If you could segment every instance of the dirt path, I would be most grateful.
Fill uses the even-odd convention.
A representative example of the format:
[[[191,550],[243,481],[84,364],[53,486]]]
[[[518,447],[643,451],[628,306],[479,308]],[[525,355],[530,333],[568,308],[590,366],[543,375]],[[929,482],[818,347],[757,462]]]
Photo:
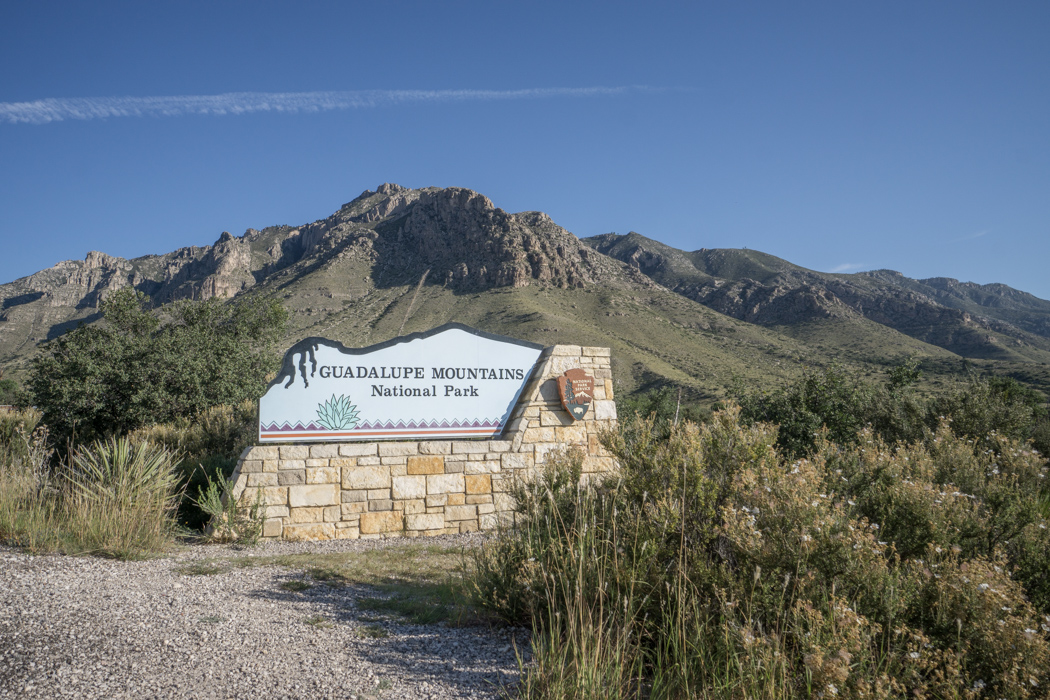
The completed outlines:
[[[216,569],[211,575],[190,575],[186,572],[208,568],[207,561],[249,556],[268,557],[296,554],[340,554],[405,547],[406,557],[412,552],[412,540],[383,540],[263,545],[247,551],[225,547],[189,547],[170,557],[141,562],[121,562],[88,557],[32,556],[0,548],[0,698],[498,698],[500,685],[514,682],[518,675],[512,638],[520,648],[526,641],[521,630],[410,624],[398,617],[365,612],[359,602],[376,592],[361,585],[307,585],[302,570],[271,564]],[[468,536],[427,542],[450,548],[473,545],[477,540]]]

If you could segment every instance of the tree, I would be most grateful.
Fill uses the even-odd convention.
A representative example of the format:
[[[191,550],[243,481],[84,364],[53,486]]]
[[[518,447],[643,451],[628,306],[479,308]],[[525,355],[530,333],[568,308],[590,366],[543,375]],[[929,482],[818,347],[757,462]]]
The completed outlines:
[[[33,360],[26,388],[30,399],[41,411],[56,440],[77,442],[126,433],[141,426],[168,421],[217,405],[259,398],[265,387],[267,376],[278,368],[279,358],[274,351],[275,342],[283,335],[287,314],[277,301],[254,300],[226,303],[214,298],[206,301],[182,301],[164,308],[165,319],[148,310],[149,297],[128,287],[111,294],[101,305],[103,320],[90,326],[82,325],[46,345],[42,354]]]
[[[743,420],[748,423],[769,422],[779,425],[778,447],[795,456],[803,456],[814,449],[816,436],[823,427],[827,428],[829,438],[836,443],[847,444],[855,440],[858,430],[863,427],[867,407],[871,402],[871,389],[857,381],[841,367],[833,366],[816,372],[807,372],[792,386],[769,393],[748,393],[739,386],[731,389],[731,395],[741,404]]]
[[[10,405],[16,403],[19,395],[19,388],[17,383],[12,379],[8,378],[4,378],[4,371],[0,368],[0,405]]]

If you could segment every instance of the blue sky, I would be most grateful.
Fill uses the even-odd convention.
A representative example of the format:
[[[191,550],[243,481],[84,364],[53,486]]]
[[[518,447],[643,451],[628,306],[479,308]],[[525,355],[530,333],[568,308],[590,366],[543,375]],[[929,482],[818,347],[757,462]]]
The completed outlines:
[[[1043,2],[774,2],[660,3],[213,2],[7,2],[0,6],[0,223],[3,231],[0,283],[94,250],[129,257],[212,243],[222,231],[314,221],[379,183],[470,187],[509,211],[542,210],[578,236],[633,230],[680,248],[752,247],[822,272],[891,268],[913,277],[948,276],[981,283],[1002,282],[1050,300],[1050,4]]]

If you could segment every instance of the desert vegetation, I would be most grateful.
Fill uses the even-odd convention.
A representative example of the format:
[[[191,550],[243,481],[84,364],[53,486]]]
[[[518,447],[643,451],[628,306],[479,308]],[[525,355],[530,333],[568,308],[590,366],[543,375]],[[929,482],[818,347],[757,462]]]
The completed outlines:
[[[1041,453],[1050,455],[1050,422],[1044,397],[1032,388],[1008,376],[982,375],[972,371],[956,379],[946,390],[934,395],[920,393],[914,389],[922,374],[917,361],[909,360],[890,369],[884,382],[860,381],[839,365],[807,372],[795,383],[773,390],[749,390],[740,383],[733,384],[729,393],[743,408],[742,416],[745,422],[769,422],[779,426],[777,444],[780,450],[799,457],[813,450],[818,430],[827,427],[829,439],[840,444],[855,444],[863,427],[870,426],[877,435],[888,442],[916,442],[947,418],[954,435],[982,439],[996,435],[1006,435],[1019,440],[1030,440]],[[657,404],[658,414],[665,417],[671,413],[667,400]]]
[[[476,603],[506,621],[533,627],[533,661],[524,665],[519,695],[526,698],[756,698],[827,697],[1025,698],[1046,696],[1050,677],[1050,591],[1047,586],[1050,538],[1045,517],[1047,461],[1031,440],[1041,438],[1045,417],[1032,397],[1009,382],[972,377],[947,396],[926,399],[906,392],[915,366],[895,369],[885,387],[860,386],[836,371],[815,374],[772,394],[745,396],[745,406],[728,404],[700,423],[685,420],[672,392],[646,398],[650,414],[621,415],[621,428],[604,436],[604,445],[620,462],[621,472],[599,484],[580,485],[579,457],[569,452],[548,463],[541,476],[516,488],[517,521],[478,553],[470,583]],[[786,431],[762,419],[771,413],[788,425]]]
[[[177,528],[176,513],[181,491],[173,453],[159,445],[118,436],[75,447],[60,461],[48,446],[46,427],[27,430],[40,417],[34,411],[9,413],[0,418],[3,442],[0,446],[0,539],[33,552],[60,551],[71,553],[94,553],[127,559],[162,550],[171,542]]]
[[[282,332],[286,314],[278,303],[221,304],[218,300],[181,302],[154,313],[145,295],[123,288],[102,302],[103,323],[81,327],[51,342],[34,361],[24,390],[17,395],[22,409],[0,415],[0,539],[34,551],[89,552],[124,558],[143,556],[169,548],[177,535],[200,535],[213,517],[217,526],[208,534],[217,539],[254,538],[257,522],[222,499],[239,453],[255,440],[256,401],[279,362],[273,345]]]
[[[532,626],[533,649],[516,692],[527,698],[645,697],[662,698],[897,697],[1042,698],[1050,687],[1050,590],[1047,475],[1050,429],[1043,397],[1013,379],[972,374],[935,396],[917,392],[918,364],[893,367],[884,382],[865,382],[836,367],[804,373],[798,381],[770,392],[733,387],[725,404],[701,409],[670,388],[620,402],[620,428],[603,435],[603,445],[622,467],[603,481],[581,482],[580,456],[570,452],[554,456],[532,480],[515,486],[516,521],[476,551],[462,575],[474,608],[509,623]],[[274,347],[285,317],[278,305],[186,302],[155,314],[141,295],[125,290],[103,303],[103,322],[62,336],[35,360],[17,411],[0,414],[0,540],[34,551],[59,551],[131,558],[164,551],[178,535],[202,531],[211,520],[216,539],[253,539],[252,516],[230,508],[228,477],[243,447],[254,441],[257,399],[276,367]],[[313,571],[315,582],[347,578],[345,569]],[[390,590],[404,610],[415,609],[409,596]]]

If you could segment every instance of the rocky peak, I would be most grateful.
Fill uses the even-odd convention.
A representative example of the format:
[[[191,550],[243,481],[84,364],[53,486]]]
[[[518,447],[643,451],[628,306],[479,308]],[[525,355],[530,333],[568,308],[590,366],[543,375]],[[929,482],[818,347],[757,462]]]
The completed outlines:
[[[289,232],[278,247],[270,252],[275,269],[310,259],[322,260],[347,255],[368,257],[372,262],[376,285],[404,284],[416,281],[428,270],[427,283],[474,290],[505,286],[518,287],[533,284],[577,288],[604,275],[610,262],[592,254],[575,236],[558,226],[542,211],[511,214],[495,206],[489,198],[473,190],[457,187],[412,189],[386,182],[375,191],[367,190],[330,217]]]
[[[456,288],[477,289],[506,286],[519,287],[536,284],[565,288],[582,286],[592,279],[596,272],[575,236],[555,224],[544,214],[533,212],[510,214],[498,208],[484,195],[469,189],[452,187],[444,189],[397,190],[387,202],[398,202],[395,206],[385,205],[390,212],[375,229],[380,235],[376,243],[382,264],[420,275],[423,270],[430,269],[430,279]]]
[[[126,260],[122,258],[110,256],[104,253],[97,251],[91,251],[87,253],[84,261],[83,268],[89,270],[102,269],[131,268]]]
[[[95,315],[99,302],[113,290],[131,285],[149,295],[157,305],[186,298],[230,297],[258,285],[275,285],[325,269],[333,285],[382,287],[416,283],[427,271],[426,284],[473,292],[498,287],[542,287],[573,288],[593,284],[636,288],[657,286],[651,279],[590,249],[540,211],[508,213],[478,192],[461,187],[412,189],[386,182],[373,191],[367,190],[327,218],[298,226],[279,226],[247,231],[240,238],[224,230],[212,245],[184,247],[171,252],[128,260],[92,250],[83,260],[68,260],[0,288],[0,354],[42,340]]]
[[[377,193],[384,195],[392,195],[403,192],[409,191],[408,188],[392,183],[384,183],[377,188]]]

